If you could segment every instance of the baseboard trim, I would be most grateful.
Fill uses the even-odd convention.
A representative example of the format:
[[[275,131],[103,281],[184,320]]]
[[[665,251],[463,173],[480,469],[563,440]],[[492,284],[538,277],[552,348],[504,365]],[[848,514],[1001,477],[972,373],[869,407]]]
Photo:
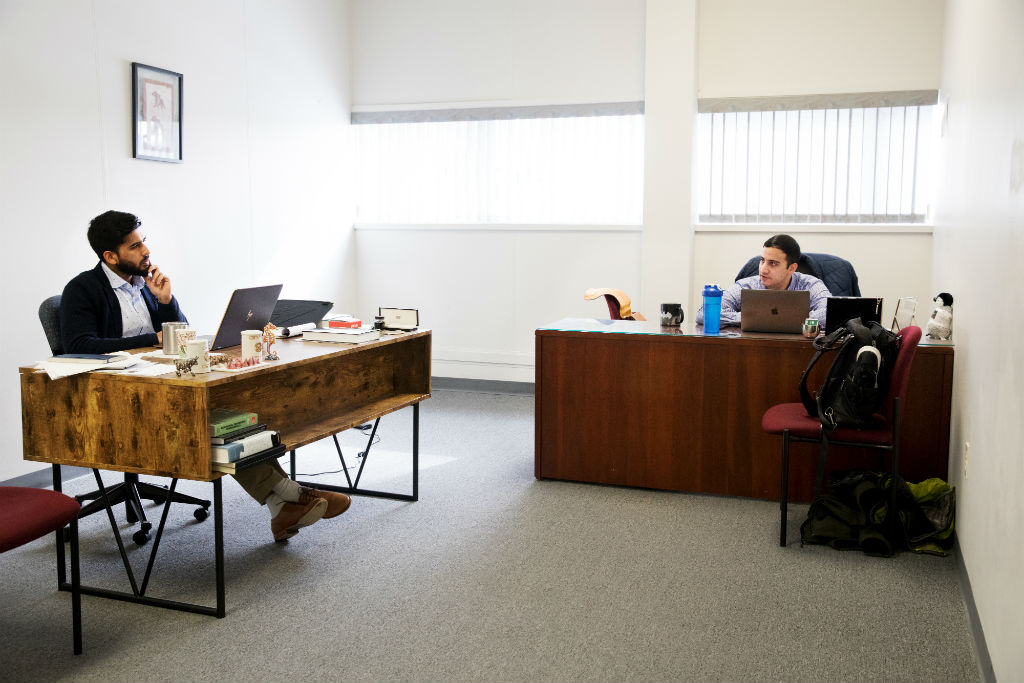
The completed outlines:
[[[33,488],[52,488],[53,482],[52,467],[45,468],[1,482],[1,486],[15,486]],[[75,466],[63,465],[61,469],[61,481],[65,482],[89,474],[90,469]]]
[[[955,553],[961,591],[968,617],[970,634],[974,642],[980,677],[986,683],[996,683],[996,679],[976,604],[974,599],[969,577],[964,560],[958,537],[956,537]]]
[[[431,377],[431,389],[477,392],[482,393],[515,394],[520,395],[534,395],[534,383],[528,382],[489,380],[443,377]]]

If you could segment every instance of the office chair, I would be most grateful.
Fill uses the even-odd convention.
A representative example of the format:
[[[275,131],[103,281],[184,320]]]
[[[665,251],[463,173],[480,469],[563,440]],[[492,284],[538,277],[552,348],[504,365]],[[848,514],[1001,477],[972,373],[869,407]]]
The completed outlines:
[[[75,656],[82,653],[81,599],[79,567],[78,526],[77,522],[80,505],[76,500],[59,492],[43,489],[3,486],[0,489],[0,553],[8,551],[37,539],[51,532],[57,532],[59,548],[61,530],[68,526],[71,546],[71,578],[73,637],[73,649]],[[58,585],[63,581],[63,548],[58,549]]]
[[[128,523],[141,522],[140,529],[133,534],[133,541],[140,546],[148,542],[152,525],[147,519],[141,500],[145,499],[161,503],[168,500],[166,487],[139,481],[138,474],[124,473],[124,483],[118,483],[104,488],[112,505],[124,502]],[[53,356],[63,353],[60,329],[60,309],[61,295],[55,295],[44,300],[39,307],[38,315]],[[211,501],[201,499],[175,491],[171,496],[170,501],[201,506],[192,513],[199,522],[207,518]],[[83,518],[104,509],[101,490],[75,496],[77,502],[93,501],[82,507],[78,517]]]
[[[585,290],[584,299],[592,300],[604,295],[611,320],[629,320],[644,321],[647,319],[643,315],[632,311],[630,299],[623,291],[611,288],[593,288]]]
[[[906,394],[911,366],[921,335],[921,329],[915,325],[900,330],[901,346],[891,374],[889,394],[875,425],[857,428],[840,426],[830,434],[824,434],[819,417],[809,417],[802,402],[779,404],[771,407],[763,414],[762,427],[766,433],[783,435],[781,475],[780,510],[781,517],[780,546],[786,546],[789,466],[789,445],[791,441],[821,443],[816,475],[815,496],[823,490],[825,464],[829,445],[864,447],[889,452],[891,459],[891,472],[895,480],[899,475],[899,443],[903,404]],[[894,498],[897,486],[890,486],[891,496],[887,514],[895,509]]]
[[[819,253],[803,253],[798,263],[797,272],[809,274],[822,280],[833,296],[861,296],[858,278],[852,264],[845,259],[834,255]],[[757,274],[759,269],[760,256],[755,256],[746,262],[734,279],[737,280]]]

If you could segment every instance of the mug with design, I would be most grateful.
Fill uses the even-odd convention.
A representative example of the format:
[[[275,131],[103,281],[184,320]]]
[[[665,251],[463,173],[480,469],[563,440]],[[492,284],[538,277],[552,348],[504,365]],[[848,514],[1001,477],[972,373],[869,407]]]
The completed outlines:
[[[194,339],[186,343],[185,352],[185,358],[189,360],[196,359],[197,361],[192,370],[195,374],[211,372],[210,358],[209,353],[209,341],[206,339],[196,340]]]
[[[258,362],[262,359],[263,343],[263,332],[259,330],[243,330],[241,333],[241,357],[242,361],[251,360]]]
[[[194,328],[184,327],[173,329],[175,337],[179,357],[186,357],[186,347],[189,342],[196,339],[197,333]]]

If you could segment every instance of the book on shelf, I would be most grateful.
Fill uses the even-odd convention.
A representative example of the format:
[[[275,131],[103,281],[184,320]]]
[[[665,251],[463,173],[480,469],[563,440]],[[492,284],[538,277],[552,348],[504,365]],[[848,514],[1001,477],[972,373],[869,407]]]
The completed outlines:
[[[278,431],[265,430],[243,438],[220,445],[212,445],[211,450],[211,462],[220,463],[226,463],[235,462],[243,458],[256,454],[280,444],[280,438]]]
[[[218,436],[211,437],[210,443],[214,445],[219,445],[235,441],[239,439],[262,431],[268,426],[264,423],[260,424],[247,426],[235,431]]]
[[[274,459],[286,454],[287,448],[285,444],[280,444],[259,452],[244,456],[233,462],[222,463],[220,462],[211,462],[211,470],[215,472],[220,472],[228,474],[234,474],[239,470],[249,467],[256,464]]]
[[[67,353],[57,355],[50,358],[48,362],[76,363],[95,364],[100,365],[112,362],[116,360],[121,360],[126,357],[122,355],[79,353]]]
[[[217,437],[251,426],[258,424],[258,417],[256,413],[240,411],[223,408],[215,408],[210,411],[209,419],[210,437]]]
[[[343,343],[357,343],[374,340],[380,338],[380,331],[369,327],[349,328],[325,328],[321,327],[303,332],[303,340],[321,341]]]
[[[346,314],[327,314],[320,322],[320,328],[340,328],[344,329],[351,328],[358,328],[362,326],[361,320],[353,316]]]

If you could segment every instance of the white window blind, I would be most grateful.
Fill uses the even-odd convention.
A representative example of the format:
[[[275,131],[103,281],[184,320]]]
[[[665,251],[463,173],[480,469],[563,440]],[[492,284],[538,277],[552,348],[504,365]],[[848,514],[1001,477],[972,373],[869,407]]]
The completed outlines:
[[[362,122],[353,114],[356,156],[358,223],[638,224],[642,223],[644,123],[642,113],[591,115],[506,116],[507,112],[493,111],[482,117],[459,115],[456,120],[409,121],[407,116],[381,115],[393,123]],[[423,118],[440,118],[428,111]]]
[[[817,223],[917,223],[925,221],[930,199],[930,174],[933,137],[931,118],[934,107],[927,105],[752,111],[715,111],[698,114],[696,209],[700,223],[750,222]]]

